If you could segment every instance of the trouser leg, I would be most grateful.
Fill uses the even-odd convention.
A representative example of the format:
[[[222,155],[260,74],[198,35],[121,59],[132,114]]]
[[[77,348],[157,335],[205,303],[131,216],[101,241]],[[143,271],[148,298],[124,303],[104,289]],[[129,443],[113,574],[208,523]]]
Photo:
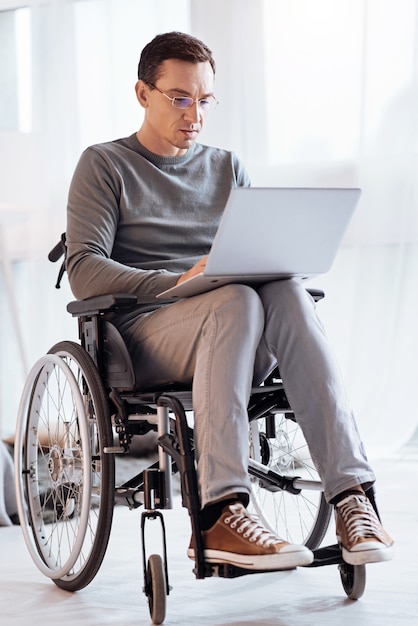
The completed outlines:
[[[173,381],[180,382],[193,382],[194,426],[198,480],[202,506],[234,492],[249,493],[251,488],[248,476],[248,426],[247,407],[251,388],[255,355],[261,338],[264,324],[264,314],[260,299],[254,289],[241,285],[228,285],[212,292],[184,300],[128,322],[118,324],[137,369],[137,379],[144,388]]]
[[[324,486],[326,498],[330,500],[343,491],[356,485],[374,481],[374,476],[366,457],[336,359],[327,339],[322,325],[315,311],[315,304],[310,296],[299,282],[291,280],[273,282],[265,285],[258,291],[265,313],[265,329],[257,352],[255,364],[255,377],[258,383],[265,377],[277,360],[288,399],[304,435]]]

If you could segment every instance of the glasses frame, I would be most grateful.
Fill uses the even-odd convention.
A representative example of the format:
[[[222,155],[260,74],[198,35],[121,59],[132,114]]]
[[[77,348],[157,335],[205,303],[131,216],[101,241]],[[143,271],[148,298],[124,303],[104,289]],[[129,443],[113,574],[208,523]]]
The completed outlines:
[[[154,89],[171,101],[171,105],[175,108],[179,110],[186,110],[190,108],[197,103],[203,112],[208,112],[215,109],[219,103],[215,96],[212,95],[206,98],[202,98],[194,99],[190,97],[184,96],[180,96],[172,97],[167,94],[160,89],[154,84],[148,82],[147,84]],[[191,103],[186,106],[177,106],[175,103],[180,101],[187,101]],[[202,102],[207,101],[208,103],[207,107],[203,106]]]

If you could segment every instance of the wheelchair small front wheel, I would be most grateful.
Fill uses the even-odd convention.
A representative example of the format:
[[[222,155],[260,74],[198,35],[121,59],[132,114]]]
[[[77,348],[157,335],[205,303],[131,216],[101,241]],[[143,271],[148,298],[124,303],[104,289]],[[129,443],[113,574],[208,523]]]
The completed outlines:
[[[342,584],[345,592],[350,600],[357,600],[362,597],[365,589],[366,579],[366,570],[365,565],[353,565],[346,563],[339,564],[339,570]]]
[[[148,598],[150,614],[153,624],[162,624],[166,615],[166,599],[167,593],[166,584],[166,580],[163,563],[161,556],[157,554],[151,554],[148,560],[145,582],[145,588],[144,590]]]

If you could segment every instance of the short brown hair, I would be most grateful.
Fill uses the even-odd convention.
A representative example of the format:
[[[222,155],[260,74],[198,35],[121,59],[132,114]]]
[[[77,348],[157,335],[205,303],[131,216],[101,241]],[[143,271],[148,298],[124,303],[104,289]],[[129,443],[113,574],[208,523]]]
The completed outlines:
[[[159,76],[161,64],[168,59],[177,59],[194,63],[204,62],[209,61],[215,75],[215,63],[210,49],[200,40],[188,34],[175,31],[158,35],[143,48],[138,65],[138,79],[142,80],[148,84],[154,85]]]

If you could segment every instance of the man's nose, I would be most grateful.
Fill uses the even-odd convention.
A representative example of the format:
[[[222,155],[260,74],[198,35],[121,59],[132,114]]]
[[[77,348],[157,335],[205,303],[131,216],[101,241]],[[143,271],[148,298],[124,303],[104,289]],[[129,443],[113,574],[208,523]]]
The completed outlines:
[[[193,122],[199,122],[201,118],[201,115],[200,106],[199,102],[194,102],[192,106],[185,110],[184,118]]]

